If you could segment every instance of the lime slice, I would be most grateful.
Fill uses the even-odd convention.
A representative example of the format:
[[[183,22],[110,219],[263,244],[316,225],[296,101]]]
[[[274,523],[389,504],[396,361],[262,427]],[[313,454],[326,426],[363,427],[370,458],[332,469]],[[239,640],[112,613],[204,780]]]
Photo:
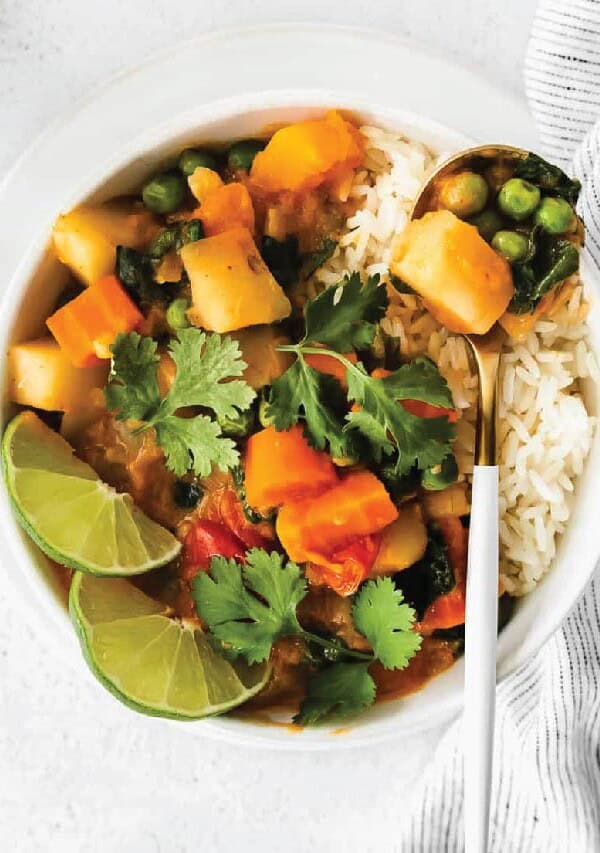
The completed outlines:
[[[70,614],[77,630],[87,662],[98,679],[121,701],[142,713],[179,719],[196,719],[224,712],[246,701],[263,687],[269,675],[268,665],[250,666],[242,662],[230,663],[217,653],[197,625],[169,617],[166,606],[150,598],[126,580],[97,578],[90,575],[76,574],[71,585],[69,601]]]
[[[171,561],[178,555],[181,545],[169,531],[151,520],[136,507],[128,494],[120,494],[101,481],[93,469],[75,456],[70,445],[31,412],[23,412],[12,420],[5,431],[2,444],[2,457],[5,480],[20,522],[32,538],[49,557],[65,566],[100,575],[127,576],[142,573]]]

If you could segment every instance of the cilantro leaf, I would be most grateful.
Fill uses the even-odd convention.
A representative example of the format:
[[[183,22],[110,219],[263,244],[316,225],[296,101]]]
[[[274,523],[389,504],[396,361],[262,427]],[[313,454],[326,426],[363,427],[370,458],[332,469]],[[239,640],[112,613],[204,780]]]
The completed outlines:
[[[156,341],[133,332],[129,334],[119,334],[112,347],[112,358],[110,380],[105,390],[106,402],[109,410],[117,410],[117,420],[145,420],[154,414],[161,401],[157,377],[157,372],[159,359]]]
[[[372,647],[375,656],[387,669],[403,669],[421,647],[422,637],[412,629],[415,619],[415,611],[404,600],[402,591],[395,588],[391,578],[383,577],[366,583],[358,593],[353,604],[352,613],[355,626],[366,638]]]
[[[239,455],[232,440],[223,436],[218,423],[203,415],[192,418],[185,418],[169,415],[154,423],[158,442],[164,451],[167,465],[177,476],[182,477],[191,468],[200,477],[207,477],[215,465],[224,473],[239,462]]]
[[[360,411],[350,412],[347,416],[347,429],[358,431],[369,444],[373,458],[380,463],[383,455],[389,456],[397,452],[396,470],[399,475],[406,475],[416,462],[421,470],[441,463],[450,451],[449,443],[456,432],[447,417],[431,418],[418,417],[408,412],[399,402],[404,399],[413,399],[444,407],[452,407],[453,403],[447,384],[433,363],[427,358],[418,358],[401,367],[389,376],[381,379],[370,377],[360,365],[347,371],[349,399],[360,405]]]
[[[307,592],[306,583],[299,567],[293,562],[284,563],[282,555],[255,548],[246,553],[246,564],[242,567],[235,560],[216,557],[212,558],[210,573],[200,572],[193,581],[193,592],[199,616],[207,623],[212,634],[229,648],[234,655],[244,655],[250,664],[267,660],[276,638],[302,633],[296,614],[296,608]]]
[[[384,315],[388,305],[388,299],[385,286],[379,284],[379,276],[371,276],[362,287],[360,277],[357,273],[353,273],[337,287],[329,287],[318,296],[307,303],[305,310],[306,333],[304,341],[321,343],[339,352],[346,352],[368,348],[374,339],[377,323]]]
[[[235,378],[241,376],[246,366],[242,359],[238,343],[230,338],[202,332],[193,328],[179,330],[177,339],[171,342],[170,353],[176,366],[175,378],[167,395],[161,399],[157,379],[159,357],[156,343],[135,333],[119,335],[112,348],[113,355],[111,374],[104,392],[108,408],[115,411],[118,419],[142,422],[137,431],[154,428],[158,442],[165,454],[167,467],[182,477],[191,467],[198,476],[207,476],[214,465],[225,471],[237,464],[240,456],[232,440],[223,436],[220,425],[205,414],[192,418],[176,417],[177,410],[185,406],[200,406],[213,411],[218,418],[232,418],[249,407],[256,394],[245,381]]]
[[[341,719],[358,713],[374,703],[376,690],[374,681],[368,671],[368,663],[336,663],[324,669],[309,682],[307,695],[302,704],[299,712],[294,718],[294,722],[306,725]]]
[[[244,381],[231,378],[242,376],[247,365],[242,358],[238,342],[227,336],[222,337],[215,333],[209,335],[193,328],[179,330],[177,338],[172,341],[169,350],[177,368],[175,379],[161,407],[162,411],[171,413],[184,406],[201,406],[212,409],[219,418],[234,418],[237,414],[236,409],[247,410],[255,396],[255,391]]]
[[[340,384],[334,377],[316,370],[308,365],[302,355],[298,354],[297,359],[286,372],[276,379],[271,388],[267,416],[272,419],[276,430],[285,430],[296,424],[301,416],[306,421],[306,436],[314,447],[322,450],[328,445],[332,456],[350,456],[353,444],[352,438],[344,428],[344,419],[347,408],[346,396]]]

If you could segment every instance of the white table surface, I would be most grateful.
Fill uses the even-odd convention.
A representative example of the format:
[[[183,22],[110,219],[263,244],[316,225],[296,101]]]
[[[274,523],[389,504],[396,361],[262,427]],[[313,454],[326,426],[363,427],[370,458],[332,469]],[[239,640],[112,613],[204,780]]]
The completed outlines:
[[[396,839],[413,787],[441,732],[414,741],[385,744],[363,750],[300,754],[245,749],[189,736],[184,727],[158,728],[155,721],[136,716],[63,669],[52,648],[45,648],[43,635],[11,603],[9,589],[0,571],[0,820],[0,848],[51,853],[189,851],[316,851],[399,851]],[[323,21],[377,27],[412,38],[484,74],[516,93],[522,91],[521,68],[536,0],[348,0],[261,0],[0,0],[0,175],[49,121],[100,82],[122,68],[151,56],[152,52],[212,28],[278,20]]]

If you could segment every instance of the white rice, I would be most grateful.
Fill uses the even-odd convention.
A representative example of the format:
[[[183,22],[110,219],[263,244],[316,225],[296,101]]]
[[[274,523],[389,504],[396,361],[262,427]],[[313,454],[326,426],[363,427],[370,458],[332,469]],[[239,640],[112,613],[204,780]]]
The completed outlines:
[[[524,343],[508,342],[501,364],[498,447],[500,471],[501,587],[512,595],[522,595],[532,590],[550,567],[556,553],[557,539],[566,527],[576,482],[590,448],[595,420],[587,414],[580,392],[579,380],[589,377],[598,382],[600,371],[589,344],[583,288],[578,283],[566,304],[552,317],[539,321]],[[360,206],[346,222],[346,230],[333,257],[315,275],[315,286],[336,284],[345,273],[356,271],[387,278],[393,236],[406,225],[417,190],[437,161],[424,146],[374,126],[360,128],[367,141],[365,168],[356,174],[350,195]],[[475,431],[474,426],[477,383],[463,338],[447,332],[424,310],[418,297],[394,293],[383,328],[400,339],[401,352],[407,357],[425,353],[435,360],[449,385],[459,413],[455,451],[463,480],[472,473]]]

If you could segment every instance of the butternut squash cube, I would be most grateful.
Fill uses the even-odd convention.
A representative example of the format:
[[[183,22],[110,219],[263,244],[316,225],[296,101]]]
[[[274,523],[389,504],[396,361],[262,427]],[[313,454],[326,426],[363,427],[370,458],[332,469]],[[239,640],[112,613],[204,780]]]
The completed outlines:
[[[265,264],[248,229],[240,227],[185,245],[180,254],[191,284],[192,304],[188,317],[193,324],[209,330],[224,333],[251,326],[276,322],[288,316],[292,310],[289,300]]]
[[[87,398],[91,389],[103,387],[106,383],[109,369],[108,364],[86,368],[78,368],[73,366],[56,341],[49,337],[10,346],[8,357],[8,393],[10,400],[21,405],[30,406],[44,410],[68,412],[77,408],[81,400]]]
[[[136,249],[142,248],[153,239],[158,230],[155,219],[149,211],[131,203],[112,202],[102,205],[82,205],[65,214],[58,217],[54,225],[52,237],[55,251],[60,261],[68,266],[83,283],[88,285],[105,276],[114,273],[116,258],[116,245],[122,245]]]
[[[512,276],[508,262],[497,254],[483,239],[475,227],[459,219],[448,210],[426,213],[421,219],[412,221],[394,240],[391,271],[422,296],[427,308],[438,321],[451,331],[458,333],[485,334],[504,313],[513,295]]]
[[[398,518],[383,530],[380,549],[371,570],[371,576],[390,575],[407,568],[423,557],[426,549],[428,540],[426,527],[423,521],[419,504],[413,503],[400,508]]]

